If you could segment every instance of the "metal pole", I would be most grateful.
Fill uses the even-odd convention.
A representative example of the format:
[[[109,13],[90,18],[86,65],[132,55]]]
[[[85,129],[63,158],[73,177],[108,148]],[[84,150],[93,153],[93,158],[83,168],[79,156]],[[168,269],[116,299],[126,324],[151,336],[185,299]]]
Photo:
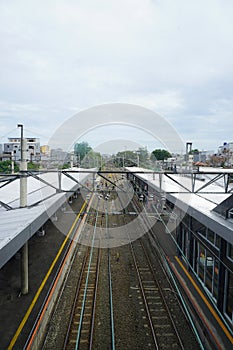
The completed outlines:
[[[11,173],[14,174],[14,153],[12,150],[11,155]]]
[[[27,205],[27,177],[24,173],[27,169],[27,159],[26,161],[27,144],[26,139],[23,138],[23,127],[22,123],[17,125],[21,128],[21,154],[20,169],[21,173],[20,182],[20,207],[24,209]],[[23,295],[28,293],[28,240],[21,249],[21,292]]]

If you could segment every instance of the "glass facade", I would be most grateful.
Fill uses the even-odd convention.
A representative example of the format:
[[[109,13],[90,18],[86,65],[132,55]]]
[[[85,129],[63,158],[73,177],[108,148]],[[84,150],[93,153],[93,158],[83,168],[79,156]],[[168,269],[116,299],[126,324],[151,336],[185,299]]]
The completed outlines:
[[[213,297],[216,302],[218,293],[218,287],[219,279],[218,281],[219,273],[219,260],[211,254],[211,252],[207,249],[198,241],[194,239],[193,260],[193,266],[194,270],[197,274],[197,276]]]
[[[220,312],[233,324],[233,245],[230,244],[223,241],[217,233],[206,227],[197,221],[193,219],[193,221],[186,215],[184,220],[180,224],[177,237],[177,242],[184,255],[190,263],[193,270],[199,280],[212,299],[218,306]],[[220,256],[228,260],[228,263],[221,264]],[[192,246],[190,249],[190,242],[192,242]],[[220,268],[221,270],[221,278],[220,275]],[[192,231],[190,228],[191,225]]]

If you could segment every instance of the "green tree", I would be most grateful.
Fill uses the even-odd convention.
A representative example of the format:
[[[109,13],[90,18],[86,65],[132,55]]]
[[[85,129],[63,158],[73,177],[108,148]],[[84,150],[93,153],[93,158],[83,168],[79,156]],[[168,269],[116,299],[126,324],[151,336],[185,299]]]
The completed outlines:
[[[154,149],[156,150],[152,151],[151,156],[151,160],[154,161],[155,159],[158,160],[162,160],[162,161],[170,157],[172,157],[172,156],[167,150],[163,149]]]
[[[149,154],[146,147],[141,147],[135,152],[138,154],[139,158],[139,165],[142,166],[147,166],[148,164]]]
[[[8,160],[0,162],[0,173],[9,173],[7,174],[11,173],[11,160]],[[14,171],[17,172],[19,171],[19,168],[17,164],[15,162],[14,165]]]
[[[96,152],[91,149],[85,157],[82,162],[82,167],[90,168],[94,168],[102,166],[101,165],[101,154],[98,152]]]
[[[137,155],[135,151],[127,150],[123,151],[121,151],[116,154],[114,162],[116,166],[120,167],[127,166],[137,166]]]
[[[74,147],[74,152],[78,159],[78,161],[80,161],[81,162],[84,158],[92,149],[87,142],[82,142],[80,143],[76,143]]]
[[[29,162],[27,165],[28,170],[39,170],[39,164],[33,163],[34,162]]]
[[[199,154],[199,150],[197,149],[193,149],[193,150],[188,153],[190,154]]]

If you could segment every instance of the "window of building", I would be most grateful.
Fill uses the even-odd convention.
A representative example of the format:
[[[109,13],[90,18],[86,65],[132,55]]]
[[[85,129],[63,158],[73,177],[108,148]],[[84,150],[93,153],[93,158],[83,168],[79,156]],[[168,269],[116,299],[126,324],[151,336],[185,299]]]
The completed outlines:
[[[228,218],[233,219],[233,208],[229,210],[228,214]]]
[[[188,246],[189,242],[188,235],[188,231],[183,225],[181,233],[182,234],[181,239],[181,247],[182,251],[185,255],[187,258],[188,254]]]
[[[197,270],[199,278],[204,282],[205,268],[205,250],[203,246],[198,242],[198,247],[197,264]]]
[[[215,235],[215,246],[218,248],[220,248],[220,236],[216,234]]]
[[[233,245],[229,243],[228,242],[227,249],[227,255],[232,261],[233,259]]]
[[[206,237],[207,228],[203,226],[204,227],[202,227],[198,229],[198,233],[203,236]]]
[[[196,269],[198,276],[211,295],[213,296],[216,301],[217,299],[218,290],[219,268],[219,261],[206,249],[205,249],[203,245],[198,242],[197,243],[197,259],[196,261],[197,267]]]
[[[213,279],[213,296],[217,301],[218,292],[219,276],[219,260],[215,258],[214,261]]]
[[[215,244],[215,234],[212,230],[208,229],[207,232],[207,237],[208,241],[209,241],[213,244]]]
[[[226,278],[226,282],[225,299],[225,312],[232,322],[233,314],[233,274],[228,270],[227,269]]]
[[[209,229],[207,231],[207,237],[208,241],[212,243],[214,245],[219,248],[220,246],[220,238],[216,233]]]

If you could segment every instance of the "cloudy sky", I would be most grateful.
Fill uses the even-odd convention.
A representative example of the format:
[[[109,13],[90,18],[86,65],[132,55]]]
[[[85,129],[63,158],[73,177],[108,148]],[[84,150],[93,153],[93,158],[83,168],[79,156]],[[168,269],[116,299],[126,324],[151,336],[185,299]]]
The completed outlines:
[[[184,141],[193,142],[193,147],[201,149],[214,150],[225,141],[233,141],[233,20],[233,0],[227,0],[108,0],[48,0],[34,1],[0,0],[0,142],[5,142],[7,137],[20,135],[15,125],[20,122],[24,124],[26,136],[40,136],[42,143],[46,143],[57,128],[61,127],[65,121],[76,113],[97,105],[112,103],[129,103],[148,108],[162,115],[174,128]],[[91,145],[98,143],[97,138],[100,133],[91,132],[86,138]],[[101,136],[102,140],[107,136],[111,139],[112,126]],[[148,139],[148,149],[153,147]],[[119,137],[123,136],[120,130]]]

